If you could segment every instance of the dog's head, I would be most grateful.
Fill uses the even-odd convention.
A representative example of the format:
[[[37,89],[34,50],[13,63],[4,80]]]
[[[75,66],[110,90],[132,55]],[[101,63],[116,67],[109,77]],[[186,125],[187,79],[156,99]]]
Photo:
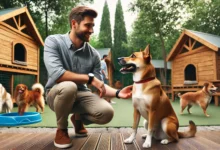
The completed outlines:
[[[213,83],[209,82],[205,82],[204,84],[204,88],[205,92],[209,93],[211,95],[216,92],[217,88],[218,89]]]
[[[28,87],[24,84],[18,84],[15,89],[15,93],[18,94],[24,94],[28,89]]]
[[[151,66],[150,60],[151,62],[150,48],[149,44],[145,49],[144,51],[136,52],[135,52],[128,57],[124,57],[118,58],[118,63],[123,67],[120,70],[121,73],[133,73],[143,69],[143,68],[146,69],[150,64]]]

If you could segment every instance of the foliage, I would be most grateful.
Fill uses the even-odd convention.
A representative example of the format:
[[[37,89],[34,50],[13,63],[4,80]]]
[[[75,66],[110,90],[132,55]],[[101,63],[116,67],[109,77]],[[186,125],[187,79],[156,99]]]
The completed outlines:
[[[125,85],[127,85],[128,80],[124,80],[128,78],[125,77],[127,76],[125,75],[122,76],[120,72],[119,73],[120,67],[117,62],[118,62],[117,59],[118,57],[122,57],[127,55],[126,45],[127,41],[127,36],[126,31],[124,18],[123,11],[121,3],[121,0],[118,0],[116,7],[115,17],[114,32],[114,46],[112,50],[112,61],[114,64],[115,69],[114,74],[115,81],[116,80],[120,80]]]
[[[219,25],[220,19],[220,11],[219,6],[220,8],[220,2],[219,0],[215,0],[209,1],[199,0],[201,1],[195,1],[193,4],[194,7],[191,10],[191,17],[183,26],[184,28],[198,31],[212,34],[220,36],[220,23]]]
[[[90,40],[89,43],[95,48],[104,48],[103,43],[101,43],[96,35],[92,35]]]
[[[99,36],[99,40],[100,42],[103,46],[103,48],[112,48],[112,37],[111,30],[110,17],[109,8],[106,0],[104,6],[103,10],[101,22]]]
[[[134,24],[134,31],[131,36],[131,44],[137,48],[141,48],[144,49],[147,44],[151,44],[152,54],[154,59],[164,59],[164,76],[166,79],[166,71],[167,65],[166,60],[167,52],[169,52],[171,44],[166,44],[170,42],[173,43],[175,38],[179,33],[177,26],[181,25],[183,18],[184,18],[183,13],[186,9],[188,5],[187,0],[151,0],[137,0],[132,3],[132,11],[139,11],[139,15],[138,19]],[[163,82],[165,85],[167,80],[161,82]]]

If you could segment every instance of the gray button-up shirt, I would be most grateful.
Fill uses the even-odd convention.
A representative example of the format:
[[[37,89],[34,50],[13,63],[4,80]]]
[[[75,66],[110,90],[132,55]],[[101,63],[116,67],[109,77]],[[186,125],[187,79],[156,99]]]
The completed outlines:
[[[83,74],[94,73],[94,74],[98,79],[102,80],[101,73],[101,69],[100,56],[98,52],[90,45],[86,42],[84,42],[84,44],[81,48],[77,49],[75,49],[73,44],[70,39],[69,34],[70,33],[65,33],[67,34],[59,34],[48,36],[45,41],[44,52],[44,61],[46,68],[48,72],[48,80],[46,86],[45,85],[46,90],[51,88],[56,84],[56,80],[61,76],[62,76],[64,72],[68,70],[69,71],[76,73]],[[78,84],[78,90],[83,91],[89,90],[88,89],[86,85],[87,84]]]

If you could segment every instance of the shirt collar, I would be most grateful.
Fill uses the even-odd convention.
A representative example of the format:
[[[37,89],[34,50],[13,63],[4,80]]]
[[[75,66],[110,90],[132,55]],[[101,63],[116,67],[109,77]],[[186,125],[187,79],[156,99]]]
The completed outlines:
[[[86,47],[87,42],[84,42],[83,46],[81,48],[77,49],[74,48],[74,45],[71,40],[69,36],[70,32],[70,31],[65,34],[66,43],[68,46],[69,50],[79,51],[82,50],[84,51],[85,49],[85,45]]]

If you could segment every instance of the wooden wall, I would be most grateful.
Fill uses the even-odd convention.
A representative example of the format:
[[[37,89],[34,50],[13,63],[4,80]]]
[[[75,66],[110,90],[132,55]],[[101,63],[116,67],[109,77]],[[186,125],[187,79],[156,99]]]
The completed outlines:
[[[172,86],[182,86],[184,83],[184,71],[186,66],[190,64],[193,64],[196,68],[196,77],[198,84],[199,85],[203,85],[203,84],[205,81],[214,80],[217,78],[216,68],[216,64],[215,60],[216,56],[216,52],[206,47],[202,47],[201,49],[184,53],[180,54],[173,60],[172,67]]]
[[[8,65],[13,66],[35,70],[37,71],[38,69],[39,62],[38,57],[39,59],[38,47],[36,43],[28,36],[24,36],[22,33],[20,34],[14,30],[13,30],[9,27],[3,26],[5,25],[0,24],[0,47],[1,45],[0,52],[0,64]],[[14,42],[22,43],[24,46],[27,52],[27,66],[25,66],[14,64],[12,62],[12,53],[13,47],[12,49],[13,43]]]
[[[220,80],[220,49],[216,54],[216,60],[217,74],[217,80]]]

